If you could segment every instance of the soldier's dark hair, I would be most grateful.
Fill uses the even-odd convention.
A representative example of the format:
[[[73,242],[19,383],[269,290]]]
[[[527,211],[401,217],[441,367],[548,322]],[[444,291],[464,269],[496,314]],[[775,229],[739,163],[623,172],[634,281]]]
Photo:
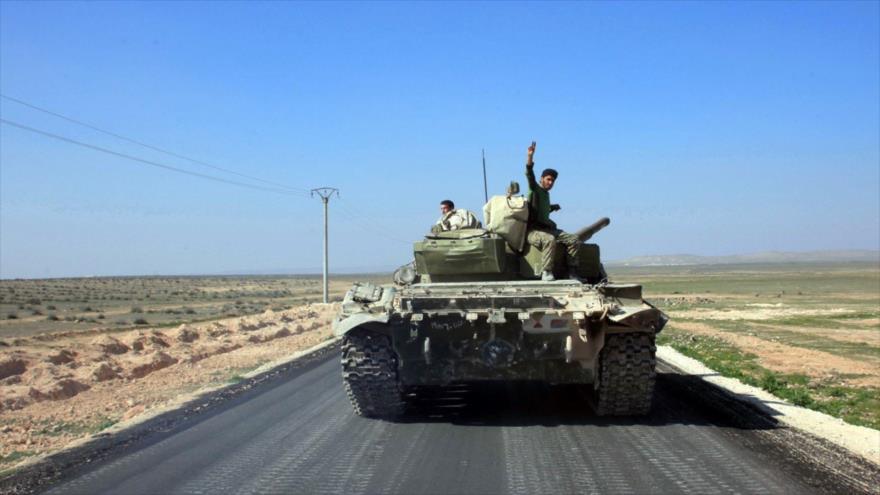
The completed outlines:
[[[547,176],[551,176],[556,180],[558,176],[558,172],[555,169],[550,168],[544,169],[540,176],[542,177]]]
[[[441,200],[440,204],[446,206],[452,210],[455,209],[454,203],[450,200],[447,199],[442,201]]]

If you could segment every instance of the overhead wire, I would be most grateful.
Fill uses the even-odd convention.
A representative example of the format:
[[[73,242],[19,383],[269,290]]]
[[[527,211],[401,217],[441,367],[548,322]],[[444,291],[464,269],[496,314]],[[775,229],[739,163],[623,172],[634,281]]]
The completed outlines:
[[[254,185],[188,170],[109,149],[9,120],[0,118],[0,122],[34,133],[72,144],[144,164],[196,177],[237,186],[281,194],[307,196],[307,189],[293,187],[224,168],[134,139],[96,126],[5,94],[0,94],[1,98],[104,134],[151,150],[213,169],[273,186],[269,187]],[[356,213],[344,204],[339,204],[341,213],[351,220],[353,224],[367,232],[373,233],[398,243],[407,244],[412,242],[395,237],[388,229]]]
[[[279,194],[295,196],[308,196],[303,193],[245,183],[188,170],[131,155],[81,141],[3,118],[0,118],[0,123],[82,147],[151,166],[195,177],[231,185]],[[411,244],[411,241],[400,239],[389,232],[387,228],[354,212],[345,202],[338,202],[340,213],[349,218],[353,224],[366,232],[372,233],[401,244]]]
[[[113,132],[98,127],[88,123],[59,113],[36,105],[20,99],[3,94],[0,94],[0,98],[8,100],[32,109],[67,121],[124,141],[180,159],[185,160],[203,166],[237,176],[281,188],[304,193],[308,193],[308,189],[294,187],[242,173],[212,164],[171,151]]]
[[[271,192],[279,194],[294,196],[307,196],[306,193],[245,183],[188,170],[130,155],[80,141],[50,132],[32,127],[2,118],[0,118],[1,123],[12,126],[38,134],[79,146],[137,162],[147,165],[164,169],[204,179],[247,188]]]
[[[379,225],[371,220],[361,216],[348,207],[346,203],[340,199],[337,203],[344,216],[348,216],[350,220],[352,220],[355,225],[367,232],[379,235],[393,241],[404,244],[410,245],[411,241],[401,239],[395,236],[385,227]]]

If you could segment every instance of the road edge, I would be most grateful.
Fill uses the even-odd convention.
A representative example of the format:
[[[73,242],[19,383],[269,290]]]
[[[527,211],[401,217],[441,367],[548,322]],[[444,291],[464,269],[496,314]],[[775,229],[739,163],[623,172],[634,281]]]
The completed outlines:
[[[656,357],[686,374],[699,377],[704,381],[722,390],[735,399],[748,404],[764,414],[779,422],[830,442],[880,467],[880,431],[847,423],[840,419],[820,412],[794,405],[760,388],[745,384],[736,379],[723,376],[699,361],[684,355],[669,346],[657,346]]]

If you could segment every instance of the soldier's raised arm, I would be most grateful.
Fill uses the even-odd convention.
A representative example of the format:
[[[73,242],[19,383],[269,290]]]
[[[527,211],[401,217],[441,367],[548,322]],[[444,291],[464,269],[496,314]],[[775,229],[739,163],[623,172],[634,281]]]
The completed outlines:
[[[535,164],[534,163],[533,159],[536,147],[536,142],[532,141],[531,145],[528,147],[527,152],[527,158],[526,165],[527,167],[531,167]]]
[[[535,177],[533,169],[534,164],[533,160],[537,142],[533,141],[527,150],[526,175],[530,190],[533,190],[539,187]]]

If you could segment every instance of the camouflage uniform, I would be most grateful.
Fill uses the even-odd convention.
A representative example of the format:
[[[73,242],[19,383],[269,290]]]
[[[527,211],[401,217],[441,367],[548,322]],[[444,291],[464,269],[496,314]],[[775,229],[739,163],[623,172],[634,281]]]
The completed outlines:
[[[533,165],[526,164],[526,175],[529,186],[529,200],[530,208],[529,229],[526,239],[529,244],[542,251],[542,270],[546,272],[553,272],[553,261],[557,244],[561,243],[565,246],[567,263],[570,272],[575,272],[578,265],[578,257],[581,241],[574,235],[561,231],[549,217],[551,210],[549,192],[542,188],[534,176]]]
[[[542,256],[542,270],[552,272],[554,265],[553,261],[558,242],[566,248],[566,254],[567,264],[570,271],[576,271],[578,264],[578,255],[581,243],[579,239],[574,235],[557,229],[553,231],[548,231],[536,229],[532,229],[527,234],[527,243],[541,250]]]

